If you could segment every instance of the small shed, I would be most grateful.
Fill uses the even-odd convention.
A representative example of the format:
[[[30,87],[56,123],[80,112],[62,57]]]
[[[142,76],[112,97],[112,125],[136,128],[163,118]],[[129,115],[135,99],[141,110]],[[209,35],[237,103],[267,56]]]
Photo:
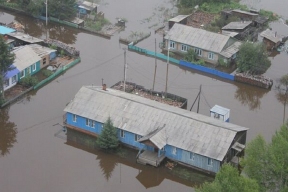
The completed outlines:
[[[81,14],[85,15],[90,14],[93,10],[96,14],[97,12],[97,8],[99,5],[95,3],[87,1],[79,1],[77,2],[78,6],[78,12]]]
[[[230,109],[228,109],[218,105],[216,105],[210,109],[210,116],[216,119],[218,119],[225,122],[229,122],[230,114]]]
[[[257,18],[258,16],[258,14],[245,11],[239,10],[240,9],[236,9],[232,10],[231,14],[234,16],[236,16],[240,18],[242,20],[253,20]]]
[[[28,35],[30,34],[26,34],[21,32],[15,32],[7,34],[10,38],[15,40],[15,46],[25,45],[27,44],[42,43],[43,41],[44,40]]]
[[[271,29],[266,29],[266,30],[260,33],[260,37],[264,38],[263,39],[263,43],[266,45],[267,49],[272,49],[277,48],[280,44],[282,40],[282,39],[279,35],[278,36],[276,31],[272,31]]]
[[[240,21],[238,22],[231,22],[225,26],[221,28],[223,29],[222,30],[235,32],[239,32],[237,33],[245,31],[248,27],[252,25],[252,21]]]
[[[71,20],[67,22],[70,22],[77,25],[78,28],[84,27],[84,20],[83,20],[79,18],[76,17]]]
[[[179,15],[175,17],[170,19],[168,23],[169,23],[169,29],[171,29],[175,23],[179,23],[185,25],[187,25],[187,18],[191,15]]]

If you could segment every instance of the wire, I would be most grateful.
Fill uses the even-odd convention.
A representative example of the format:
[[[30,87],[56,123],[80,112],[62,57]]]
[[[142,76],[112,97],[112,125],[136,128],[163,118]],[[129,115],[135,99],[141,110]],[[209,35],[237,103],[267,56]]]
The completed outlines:
[[[210,104],[208,102],[202,90],[201,94],[204,98],[205,101],[209,108],[212,108]]]

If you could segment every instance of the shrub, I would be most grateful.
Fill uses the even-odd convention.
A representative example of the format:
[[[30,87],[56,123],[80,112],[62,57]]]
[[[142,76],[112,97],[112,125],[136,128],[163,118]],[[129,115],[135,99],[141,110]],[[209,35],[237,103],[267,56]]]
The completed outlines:
[[[20,84],[27,87],[36,86],[34,85],[38,84],[38,80],[37,77],[33,76],[28,76],[26,77],[25,77],[20,80]]]
[[[42,74],[46,77],[48,77],[52,75],[54,73],[52,71],[45,69],[43,71],[42,69]]]

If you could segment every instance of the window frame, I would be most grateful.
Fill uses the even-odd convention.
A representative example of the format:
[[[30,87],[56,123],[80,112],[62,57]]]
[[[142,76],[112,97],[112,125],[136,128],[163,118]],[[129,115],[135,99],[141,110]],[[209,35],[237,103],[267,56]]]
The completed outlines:
[[[75,114],[73,114],[72,119],[73,122],[77,122],[77,115]]]
[[[87,118],[86,117],[85,125],[88,127],[90,127],[90,122],[91,120]]]
[[[173,146],[172,147],[172,153],[173,155],[177,155],[177,148]]]
[[[46,65],[47,61],[47,58],[45,56],[42,61],[42,64],[45,65]]]
[[[202,57],[202,49],[196,48],[193,50],[196,52],[197,56],[198,56]]]
[[[5,79],[3,83],[5,88],[8,87],[9,87],[10,83],[10,80],[9,79]]]
[[[195,159],[195,154],[192,152],[190,152],[190,160],[194,161]]]
[[[28,75],[31,74],[31,66],[27,67],[29,68],[26,68]]]
[[[168,49],[175,49],[175,42],[174,41],[170,41]],[[174,46],[171,46],[172,45]]]
[[[10,79],[12,79],[12,83],[16,83],[17,81],[17,75],[15,75]]]
[[[209,158],[208,157],[207,165],[209,166],[213,166],[213,159]]]
[[[36,68],[36,63],[32,65],[32,72],[36,71],[37,67]]]
[[[214,60],[214,53],[213,52],[209,52],[208,55],[208,59],[213,60]]]
[[[95,124],[96,124],[94,120],[92,120],[92,122],[91,127],[94,128],[95,128]]]
[[[142,136],[137,134],[134,135],[134,140],[137,141],[142,138]]]
[[[184,44],[182,44],[181,47],[181,51],[186,52],[188,51],[188,46]]]
[[[125,134],[124,130],[120,130],[120,136],[121,138],[125,138]]]
[[[21,80],[23,78],[25,77],[25,69],[21,71],[20,71],[19,75]]]

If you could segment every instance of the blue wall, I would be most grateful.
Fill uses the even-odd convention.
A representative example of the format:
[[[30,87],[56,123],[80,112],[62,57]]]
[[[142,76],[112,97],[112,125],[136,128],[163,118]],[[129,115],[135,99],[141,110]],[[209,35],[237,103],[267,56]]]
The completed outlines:
[[[179,63],[179,65],[193,69],[203,72],[210,74],[215,75],[219,77],[234,81],[234,75],[229,74],[210,68],[209,68],[202,66],[191,63],[190,63],[186,61],[181,60]]]
[[[190,152],[179,148],[177,148],[177,153],[175,154],[172,153],[174,147],[170,145],[166,145],[164,151],[165,149],[165,156],[171,159],[185,163],[199,168],[213,172],[218,172],[220,168],[220,162],[216,160],[211,160],[213,161],[212,165],[208,165],[208,158],[204,156],[203,156],[193,153],[194,157],[192,160],[190,157]],[[79,116],[77,116],[77,118],[76,122],[72,122],[73,115],[70,113],[66,113],[67,123],[68,124],[79,128],[96,134],[100,134],[102,130],[102,123],[95,121],[95,128],[90,127],[86,125],[86,118]],[[117,130],[119,139],[121,142],[139,149],[143,149],[151,151],[154,151],[154,148],[146,145],[142,143],[135,141],[135,134],[130,132],[124,131],[125,135],[124,139],[121,136],[120,129]]]
[[[50,61],[51,60],[55,58],[56,58],[56,49],[55,52],[51,52],[49,56],[50,57]]]

